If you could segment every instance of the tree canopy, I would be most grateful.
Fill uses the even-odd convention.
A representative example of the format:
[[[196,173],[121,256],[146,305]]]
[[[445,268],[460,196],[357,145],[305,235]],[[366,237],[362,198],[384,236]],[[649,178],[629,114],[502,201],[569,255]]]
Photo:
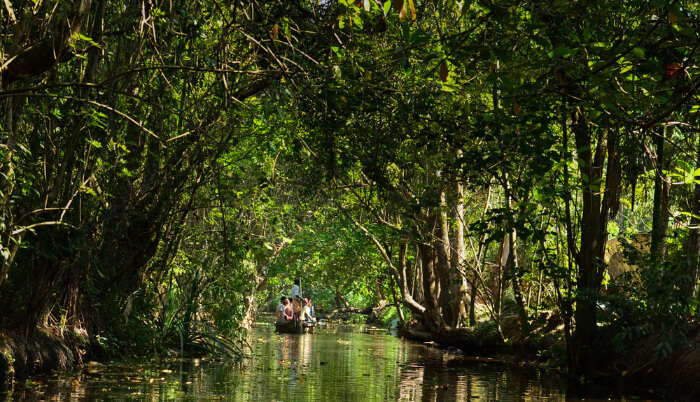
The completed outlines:
[[[698,49],[700,8],[695,1],[614,0],[596,1],[427,0],[221,1],[99,0],[49,1],[6,0],[0,10],[0,99],[3,111],[0,121],[0,304],[14,307],[0,313],[0,330],[30,332],[43,326],[81,327],[108,352],[147,353],[185,338],[193,346],[238,351],[239,343],[211,341],[219,335],[235,336],[264,305],[286,293],[293,278],[302,277],[310,294],[329,309],[355,304],[391,304],[402,326],[417,325],[440,339],[464,336],[465,329],[486,321],[504,340],[507,317],[516,316],[522,332],[527,333],[542,310],[553,310],[562,318],[569,373],[587,375],[596,370],[595,348],[606,342],[622,354],[629,343],[657,333],[659,354],[666,355],[687,345],[689,329],[698,316],[698,259],[700,255],[700,166]]]

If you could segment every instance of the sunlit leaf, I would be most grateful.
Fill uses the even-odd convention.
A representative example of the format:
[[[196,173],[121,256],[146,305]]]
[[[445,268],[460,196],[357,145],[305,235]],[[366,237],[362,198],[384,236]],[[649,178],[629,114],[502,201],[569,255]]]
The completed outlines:
[[[415,21],[417,16],[414,0],[408,0],[408,4],[411,15],[412,22],[413,21]]]

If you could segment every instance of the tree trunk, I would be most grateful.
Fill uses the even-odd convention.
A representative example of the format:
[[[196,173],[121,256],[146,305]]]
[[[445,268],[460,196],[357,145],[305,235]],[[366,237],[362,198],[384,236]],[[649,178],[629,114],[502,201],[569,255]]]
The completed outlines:
[[[685,287],[685,294],[690,298],[694,297],[698,295],[697,285],[698,279],[698,269],[700,253],[700,175],[694,177],[695,182],[693,196],[690,205],[691,220],[690,221],[690,229],[686,249],[687,261],[688,283]],[[700,168],[700,137],[698,135],[696,155],[696,169]]]
[[[415,254],[414,263],[412,268],[413,272],[412,279],[412,295],[417,302],[424,305],[425,303],[425,298],[423,284],[423,274],[422,257],[420,251],[420,246],[415,246]]]
[[[657,135],[655,139],[656,151],[656,160],[653,213],[652,232],[650,250],[652,257],[655,261],[662,262],[664,259],[666,248],[666,238],[668,226],[668,212],[670,189],[670,184],[666,177],[664,172],[668,167],[670,158],[665,155],[665,144],[666,128],[664,128],[661,135]]]
[[[436,259],[435,252],[432,245],[423,243],[420,246],[420,252],[422,261],[423,283],[423,289],[425,300],[425,311],[422,318],[425,325],[432,332],[440,332],[443,328],[441,316],[439,310],[439,285],[438,278],[435,272]]]
[[[470,297],[471,297],[469,305],[469,326],[476,326],[476,316],[475,307],[477,296],[478,295],[477,290],[476,281],[472,281],[470,288],[471,292],[470,293]]]
[[[509,257],[508,270],[512,279],[511,283],[515,301],[518,308],[518,313],[521,329],[523,332],[527,329],[528,323],[528,318],[524,303],[522,294],[520,276],[518,272],[519,266],[518,267],[517,251],[516,232],[514,228],[509,234],[511,247],[511,253]]]
[[[517,256],[517,236],[516,229],[509,223],[516,218],[516,213],[513,209],[512,202],[512,198],[508,176],[504,174],[505,192],[505,202],[507,211],[511,218],[508,225],[507,231],[507,235],[509,246],[509,251],[505,264],[504,273],[510,276],[514,299],[518,308],[518,314],[522,330],[525,331],[528,324],[528,319],[526,310],[523,301],[521,289],[520,276],[518,271],[519,267]],[[524,214],[524,211],[519,212]]]
[[[500,319],[502,315],[502,310],[503,298],[506,286],[504,286],[505,278],[507,274],[506,270],[508,266],[508,262],[511,252],[510,233],[505,233],[500,246],[498,263],[494,286],[494,298],[493,307],[494,315]]]
[[[403,304],[416,314],[423,314],[425,308],[418,302],[414,298],[408,286],[407,275],[407,261],[406,257],[408,246],[406,241],[402,241],[399,246],[399,263],[398,272]],[[403,317],[402,311],[399,316]]]
[[[51,28],[40,31],[49,33],[40,38],[30,37],[31,33],[27,32],[17,32],[15,38],[24,46],[8,56],[2,70],[0,70],[0,81],[5,85],[20,80],[26,80],[46,72],[58,63],[68,61],[72,56],[72,45],[81,29],[82,25],[91,13],[92,5],[92,0],[73,0],[70,6],[61,8],[61,14],[54,16],[55,23],[43,20],[43,15],[37,16],[33,15],[29,17],[32,21],[25,21],[23,16],[16,26],[23,28],[25,26],[35,29],[33,25],[47,25]]]
[[[260,292],[267,283],[268,278],[259,276],[256,275],[253,281],[253,286],[249,294],[245,296],[246,307],[246,311],[243,316],[241,326],[246,329],[251,328],[257,314],[258,308],[257,294]]]
[[[436,253],[437,260],[436,271],[440,285],[439,298],[439,311],[448,326],[455,326],[455,315],[453,306],[455,302],[452,293],[452,281],[450,269],[450,251],[449,224],[447,214],[447,206],[445,194],[446,193],[442,192],[440,210],[437,216],[438,220],[437,230],[434,243],[434,249]]]
[[[2,262],[0,265],[0,289],[6,280],[16,252],[21,244],[21,238],[14,237],[12,233],[14,228],[14,220],[10,208],[10,201],[14,190],[15,178],[13,157],[16,146],[16,139],[15,134],[17,130],[17,122],[15,118],[15,111],[17,97],[8,97],[5,101],[4,107],[5,111],[2,123],[7,133],[7,138],[2,145],[5,149],[2,153],[2,165],[0,175],[0,222],[4,228],[0,233],[0,249],[3,253]]]
[[[606,139],[606,132],[600,131],[593,155],[592,151],[594,144],[591,131],[580,108],[575,108],[572,118],[572,130],[574,134],[579,161],[579,167],[582,180],[582,198],[583,204],[581,222],[581,242],[577,260],[579,268],[577,280],[577,292],[575,317],[576,331],[573,341],[573,363],[572,368],[576,371],[575,375],[583,375],[587,377],[593,372],[596,359],[594,347],[597,335],[596,306],[605,266],[603,261],[607,231],[608,210],[612,209],[614,214],[619,198],[618,190],[620,178],[619,158],[616,153],[618,132],[610,131]],[[606,151],[608,158],[608,164],[605,193],[605,199],[601,201],[601,185]]]
[[[455,190],[456,198],[453,210],[453,227],[455,228],[451,237],[451,270],[452,292],[455,299],[453,325],[457,327],[467,320],[467,307],[470,302],[467,290],[467,283],[466,276],[462,274],[465,270],[464,264],[466,256],[464,234],[464,222],[463,187],[458,181],[455,186]],[[461,156],[461,151],[458,151],[457,156]]]

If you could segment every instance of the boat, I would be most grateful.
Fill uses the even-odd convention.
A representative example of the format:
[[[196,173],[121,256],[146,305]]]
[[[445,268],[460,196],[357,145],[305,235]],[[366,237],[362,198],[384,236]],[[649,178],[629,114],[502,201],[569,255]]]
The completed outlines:
[[[275,323],[276,331],[282,333],[298,333],[313,332],[313,328],[317,325],[313,322],[304,322],[297,320],[292,320],[290,321],[276,321]]]

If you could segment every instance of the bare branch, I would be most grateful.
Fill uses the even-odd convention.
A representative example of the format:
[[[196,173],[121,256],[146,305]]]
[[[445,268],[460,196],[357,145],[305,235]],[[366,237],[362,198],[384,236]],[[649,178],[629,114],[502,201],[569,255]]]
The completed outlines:
[[[37,223],[27,226],[22,227],[11,232],[12,236],[14,236],[22,233],[37,227],[46,226],[65,226],[69,227],[73,229],[78,229],[75,226],[61,221],[46,221]]]
[[[9,19],[12,24],[16,24],[17,23],[17,19],[14,12],[12,5],[9,0],[4,0],[5,7],[7,11],[9,18]]]

